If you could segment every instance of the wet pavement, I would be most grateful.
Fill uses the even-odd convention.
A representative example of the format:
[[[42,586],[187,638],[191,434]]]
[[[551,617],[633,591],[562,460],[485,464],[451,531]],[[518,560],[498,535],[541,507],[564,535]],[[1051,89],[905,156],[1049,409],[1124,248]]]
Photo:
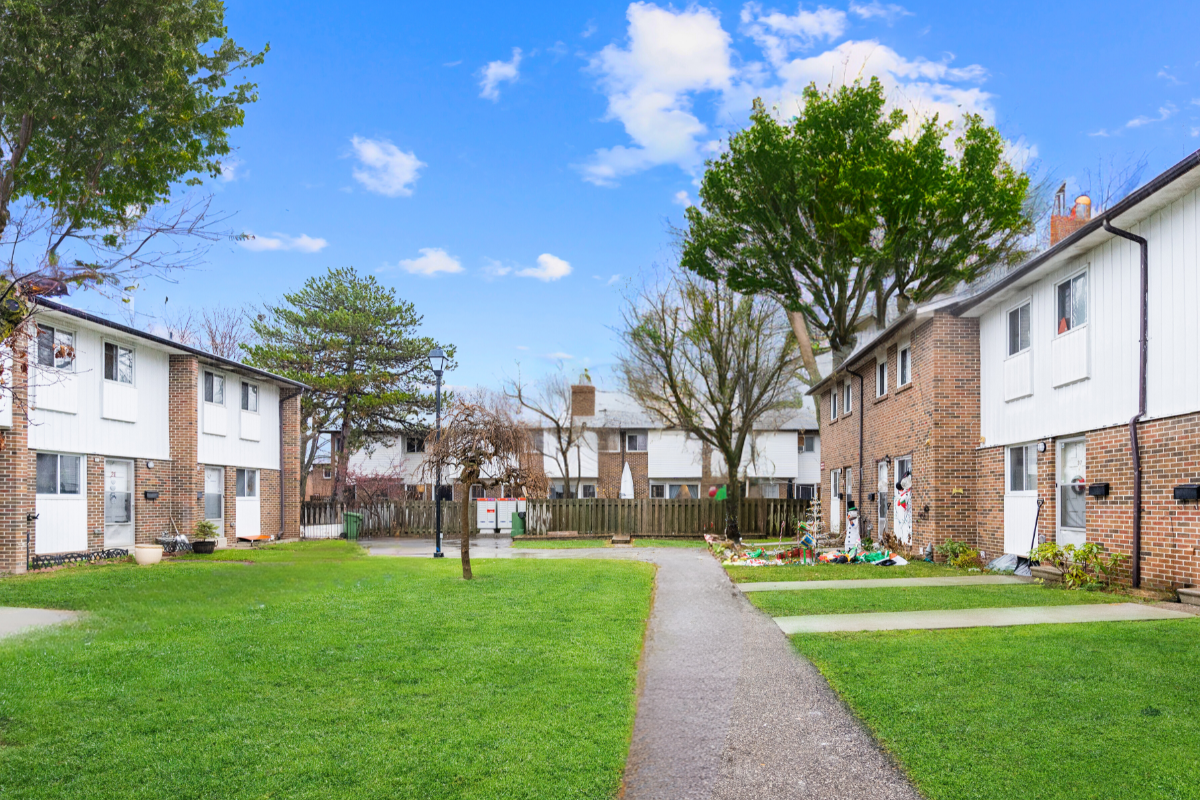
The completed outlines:
[[[59,610],[30,608],[0,607],[0,638],[41,627],[58,624],[74,620],[79,616],[78,612]]]

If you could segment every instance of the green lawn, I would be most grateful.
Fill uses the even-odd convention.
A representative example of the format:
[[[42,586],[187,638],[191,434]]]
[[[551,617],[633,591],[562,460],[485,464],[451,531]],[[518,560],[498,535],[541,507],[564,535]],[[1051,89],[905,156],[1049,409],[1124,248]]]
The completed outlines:
[[[745,594],[754,605],[773,617],[824,614],[860,613],[991,608],[1022,606],[1047,606],[1131,601],[1130,596],[1094,591],[1073,591],[1033,584],[942,587],[912,587],[751,592]]]
[[[640,538],[634,535],[631,542],[637,547],[670,547],[693,548],[704,548],[708,544],[703,540]]]
[[[1000,798],[1007,800],[1080,800],[1128,798],[1143,800],[1182,800],[1200,795],[1200,619],[1176,621],[1124,622],[928,631],[809,635],[792,637],[797,650],[813,661],[898,760],[929,800]]]
[[[609,798],[618,790],[633,723],[638,660],[651,598],[653,566],[634,562],[478,560],[473,582],[461,581],[458,559],[359,558],[353,545],[335,542],[226,553],[220,557],[250,565],[199,558],[147,568],[128,565],[91,566],[0,580],[0,604],[79,609],[89,612],[80,623],[0,641],[0,797],[13,798]]]
[[[518,548],[559,549],[600,548],[611,547],[610,539],[572,540],[549,540],[538,537],[517,537],[512,540],[512,546]]]
[[[971,573],[941,564],[934,564],[922,561],[913,561],[904,566],[883,567],[870,564],[836,564],[769,566],[762,567],[730,566],[725,568],[733,582],[825,580],[860,579],[878,579],[910,577],[962,577]]]

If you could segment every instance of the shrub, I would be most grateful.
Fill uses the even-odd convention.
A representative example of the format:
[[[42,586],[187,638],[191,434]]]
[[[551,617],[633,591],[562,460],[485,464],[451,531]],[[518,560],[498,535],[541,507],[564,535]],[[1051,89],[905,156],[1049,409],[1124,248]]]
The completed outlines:
[[[196,540],[203,541],[210,539],[215,538],[217,534],[217,526],[212,520],[202,519],[197,522],[193,528],[193,535]]]
[[[951,539],[947,539],[946,541],[936,546],[935,551],[940,555],[944,556],[949,562],[953,563],[954,559],[968,552],[973,553],[978,557],[978,553],[971,548],[967,543]]]
[[[973,568],[982,569],[983,563],[978,551],[969,548],[954,556],[949,560],[949,564],[953,567],[961,569],[966,569]]]
[[[1128,557],[1119,553],[1111,553],[1106,557],[1101,545],[1094,542],[1087,543],[1078,548],[1069,544],[1062,548],[1056,543],[1048,542],[1038,546],[1031,554],[1035,560],[1055,567],[1062,572],[1064,586],[1072,589],[1094,587],[1101,585],[1109,586],[1119,575],[1121,564]]]

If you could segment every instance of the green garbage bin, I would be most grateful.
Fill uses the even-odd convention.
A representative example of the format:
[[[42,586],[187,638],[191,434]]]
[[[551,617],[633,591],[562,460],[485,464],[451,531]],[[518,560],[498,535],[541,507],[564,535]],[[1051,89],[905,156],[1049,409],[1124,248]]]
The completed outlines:
[[[513,512],[511,520],[512,525],[511,532],[512,537],[518,537],[525,534],[525,522],[523,514],[520,512]]]
[[[358,539],[362,518],[362,514],[354,512],[345,512],[343,516],[343,524],[345,535],[347,540],[354,541]]]

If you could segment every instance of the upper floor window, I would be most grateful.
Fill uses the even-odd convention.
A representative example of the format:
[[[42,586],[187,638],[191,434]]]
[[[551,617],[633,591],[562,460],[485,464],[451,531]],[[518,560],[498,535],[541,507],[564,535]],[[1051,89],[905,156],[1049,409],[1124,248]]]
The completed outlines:
[[[801,446],[802,452],[815,452],[818,437],[815,435],[804,435]]]
[[[626,436],[626,450],[629,452],[645,452],[647,449],[647,434],[643,433],[628,433]]]
[[[911,381],[911,344],[904,344],[898,351],[897,364],[898,362],[898,386],[907,386]]]
[[[839,393],[836,389],[830,392],[830,417],[831,421],[836,419],[838,416],[838,411]]]
[[[1013,356],[1030,348],[1030,321],[1031,303],[1026,303],[1018,308],[1011,310],[1008,314],[1008,355]]]
[[[425,452],[425,442],[424,438],[415,436],[409,436],[406,440],[406,453],[421,453]]]
[[[844,413],[848,414],[853,410],[852,389],[852,382],[848,379],[843,386],[843,403]]]
[[[242,381],[241,386],[241,409],[245,411],[258,412],[259,408],[259,386]]]
[[[882,397],[888,392],[888,364],[886,359],[877,362],[876,391],[876,397]]]
[[[37,361],[39,365],[74,372],[75,350],[74,333],[60,330],[50,326],[38,324],[37,329]]]
[[[225,401],[224,396],[224,387],[225,381],[224,376],[210,371],[204,371],[204,401],[219,405],[224,405]]]
[[[1057,308],[1057,333],[1062,334],[1087,323],[1087,275],[1085,271],[1056,286]]]
[[[134,366],[134,350],[112,343],[104,342],[104,379],[111,381],[132,385],[134,380],[133,376]]]

